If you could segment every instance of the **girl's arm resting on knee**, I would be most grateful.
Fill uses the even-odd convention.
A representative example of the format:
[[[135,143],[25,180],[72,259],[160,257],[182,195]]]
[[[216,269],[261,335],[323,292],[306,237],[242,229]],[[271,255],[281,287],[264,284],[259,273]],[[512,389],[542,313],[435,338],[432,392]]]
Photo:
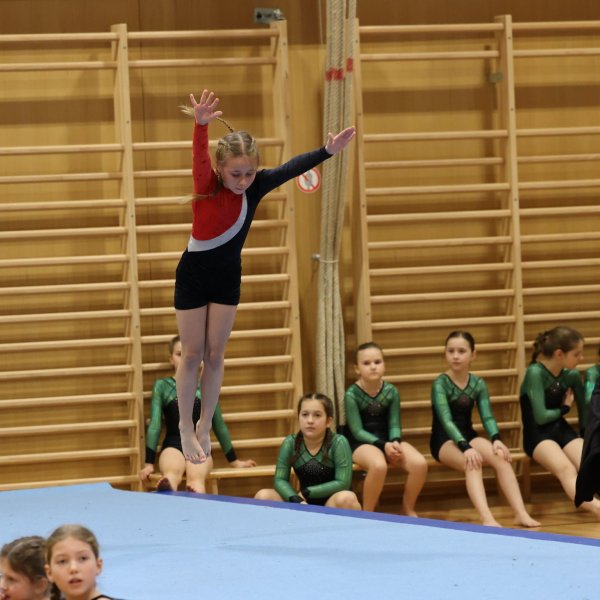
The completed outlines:
[[[484,380],[480,378],[477,383],[476,393],[478,394],[477,399],[477,406],[481,421],[492,442],[500,439],[499,429],[493,414],[491,404],[488,388]]]
[[[141,481],[147,481],[149,476],[154,472],[154,465],[152,464],[146,463],[143,469],[140,471],[139,476]]]
[[[579,372],[573,369],[569,375],[571,382],[571,388],[578,411],[578,417],[580,433],[583,435],[587,421],[590,403],[586,398],[585,388],[581,379]]]
[[[542,425],[556,421],[560,418],[562,414],[559,408],[548,409],[546,406],[545,397],[544,382],[542,378],[542,367],[536,364],[530,366],[527,370],[522,390],[527,396],[531,405],[533,417],[537,425]]]
[[[291,472],[291,459],[294,453],[294,436],[291,435],[286,437],[281,446],[278,454],[274,478],[274,488],[284,501],[295,502],[299,503],[303,501],[298,495],[296,491],[291,485],[289,481]]]
[[[217,404],[212,419],[212,428],[219,442],[221,449],[230,464],[238,460],[232,443],[228,428],[223,418],[219,403]]]

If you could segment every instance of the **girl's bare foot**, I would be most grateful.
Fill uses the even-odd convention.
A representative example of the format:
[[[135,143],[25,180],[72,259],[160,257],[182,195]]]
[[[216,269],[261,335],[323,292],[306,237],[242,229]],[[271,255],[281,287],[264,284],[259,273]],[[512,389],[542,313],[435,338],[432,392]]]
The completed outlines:
[[[188,429],[180,425],[180,433],[182,445],[182,451],[186,460],[194,464],[200,464],[206,461],[207,456],[200,443],[193,429]]]
[[[527,514],[521,515],[523,516],[516,517],[514,523],[521,526],[526,527],[532,528],[533,527],[537,527],[541,526],[541,523],[532,518],[529,514],[525,513]]]
[[[501,528],[502,527],[495,519],[491,518],[492,519],[484,520],[482,521],[482,525],[486,526],[495,527]]]
[[[210,426],[207,431],[203,431],[200,427],[198,422],[196,428],[196,432],[195,436],[196,438],[196,442],[201,448],[204,455],[204,459],[200,462],[204,462],[207,457],[211,455],[210,429]]]

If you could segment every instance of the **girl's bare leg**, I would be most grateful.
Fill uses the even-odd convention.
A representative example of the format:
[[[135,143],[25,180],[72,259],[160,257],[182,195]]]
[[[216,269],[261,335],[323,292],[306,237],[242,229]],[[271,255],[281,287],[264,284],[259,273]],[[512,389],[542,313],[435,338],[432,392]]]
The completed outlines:
[[[463,454],[451,440],[445,442],[440,451],[439,457],[441,462],[447,466],[465,474],[466,489],[469,497],[479,515],[482,524],[489,526],[502,527],[494,518],[489,507],[483,481],[483,476],[482,469],[467,469],[465,466],[465,460]],[[474,448],[473,440],[471,444]]]
[[[188,491],[206,494],[206,481],[213,467],[213,459],[209,456],[206,461],[200,464],[195,464],[188,462],[186,464],[186,484]]]
[[[254,499],[282,502],[283,500],[279,494],[273,489],[262,489],[254,495]]]
[[[377,505],[384,483],[387,474],[388,466],[384,453],[374,445],[366,444],[361,444],[353,453],[352,457],[354,462],[358,464],[362,469],[366,470],[366,476],[364,481],[362,498],[363,502],[363,510],[368,511],[374,511]]]
[[[481,438],[475,438],[471,443],[482,455],[486,464],[492,466],[496,472],[499,484],[515,515],[515,523],[527,527],[537,527],[541,524],[531,517],[526,509],[518,483],[516,476],[510,463],[494,453],[492,445],[488,440]]]
[[[177,448],[166,448],[160,453],[159,460],[159,469],[163,477],[168,480],[172,490],[177,490],[186,468],[186,462],[182,453]]]
[[[544,440],[537,445],[534,450],[533,455],[533,459],[554,475],[560,482],[568,497],[572,500],[574,500],[576,488],[577,468],[579,464],[583,440],[574,440],[562,449],[557,443],[551,440]],[[585,502],[581,504],[582,508],[595,514],[600,521],[600,501],[594,499],[589,502]]]
[[[226,345],[231,333],[237,310],[237,306],[209,303],[206,320],[206,333],[202,374],[200,379],[201,397],[201,411],[199,420],[196,426],[196,438],[206,457],[210,455],[210,431],[212,424],[212,420],[219,398],[224,372],[224,355]]]
[[[403,458],[398,464],[407,474],[403,497],[403,511],[408,516],[416,517],[418,516],[415,510],[416,501],[424,485],[427,476],[428,468],[425,457],[415,448],[409,443],[402,441],[400,443],[403,454]]]
[[[355,493],[351,491],[347,490],[345,491],[341,491],[334,494],[327,500],[325,506],[335,508],[354,510],[361,510],[361,506]]]
[[[198,440],[195,434],[192,416],[198,381],[198,372],[204,357],[205,350],[208,307],[186,310],[176,310],[176,317],[182,348],[182,356],[176,376],[177,393],[180,416],[179,426],[181,437],[184,459],[194,463],[200,463],[206,461],[206,454]]]

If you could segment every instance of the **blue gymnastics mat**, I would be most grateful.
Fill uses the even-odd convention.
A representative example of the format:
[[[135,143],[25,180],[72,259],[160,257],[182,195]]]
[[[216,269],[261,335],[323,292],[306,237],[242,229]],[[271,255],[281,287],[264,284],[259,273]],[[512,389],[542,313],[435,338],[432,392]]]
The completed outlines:
[[[23,535],[48,535],[56,526],[66,523],[82,523],[97,533],[105,566],[98,585],[104,593],[127,600],[193,600],[202,599],[235,600],[331,600],[378,599],[437,600],[497,599],[592,600],[600,597],[597,569],[600,562],[600,540],[458,524],[450,522],[263,502],[236,498],[179,493],[156,494],[114,490],[107,483],[5,492],[0,492],[0,544]]]

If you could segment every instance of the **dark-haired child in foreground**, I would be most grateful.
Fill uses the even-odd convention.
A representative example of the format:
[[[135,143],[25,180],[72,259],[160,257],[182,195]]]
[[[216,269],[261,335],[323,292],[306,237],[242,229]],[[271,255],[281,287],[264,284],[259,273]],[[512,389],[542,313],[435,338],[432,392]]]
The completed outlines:
[[[498,427],[492,412],[489,393],[484,380],[470,372],[470,366],[476,355],[475,340],[468,331],[453,331],[445,340],[445,356],[449,368],[434,381],[431,392],[433,416],[430,446],[433,457],[443,464],[465,474],[466,487],[470,499],[478,513],[483,525],[500,527],[489,507],[483,480],[482,468],[489,465],[495,470],[498,482],[515,515],[515,524],[527,527],[536,527],[541,524],[533,519],[526,510],[516,476],[511,465],[512,458],[509,450],[501,440]],[[476,404],[483,425],[491,441],[479,436],[472,427],[472,408]]]
[[[50,585],[45,568],[45,539],[39,536],[29,536],[19,538],[3,546],[0,550],[0,600],[47,600],[50,596]]]
[[[352,478],[352,460],[350,447],[348,441],[344,436],[333,433],[330,428],[333,422],[333,403],[329,398],[321,394],[305,394],[299,401],[298,408],[299,432],[286,437],[282,444],[278,455],[273,489],[262,489],[255,495],[256,499],[310,504],[338,508],[360,510],[361,506],[355,494],[350,489]],[[300,483],[300,490],[293,489],[290,481],[292,467]]]
[[[531,361],[520,389],[520,399],[523,427],[523,442],[525,452],[557,478],[570,499],[574,501],[576,490],[576,481],[582,457],[583,441],[579,434],[584,432],[589,407],[585,400],[585,393],[580,374],[575,368],[582,359],[584,343],[582,334],[571,327],[559,326],[541,333],[536,337]],[[565,418],[575,401],[578,408],[578,431],[574,430]],[[582,504],[583,508],[592,512],[600,519],[600,502],[595,499]]]
[[[383,380],[385,365],[382,349],[372,341],[359,346],[356,352],[355,369],[358,379],[345,393],[344,401],[350,442],[353,450],[353,459],[366,473],[363,489],[363,510],[375,511],[389,467],[399,467],[407,473],[403,496],[403,510],[406,515],[416,517],[415,504],[426,479],[428,467],[424,456],[410,444],[402,439],[399,393],[394,385]]]

